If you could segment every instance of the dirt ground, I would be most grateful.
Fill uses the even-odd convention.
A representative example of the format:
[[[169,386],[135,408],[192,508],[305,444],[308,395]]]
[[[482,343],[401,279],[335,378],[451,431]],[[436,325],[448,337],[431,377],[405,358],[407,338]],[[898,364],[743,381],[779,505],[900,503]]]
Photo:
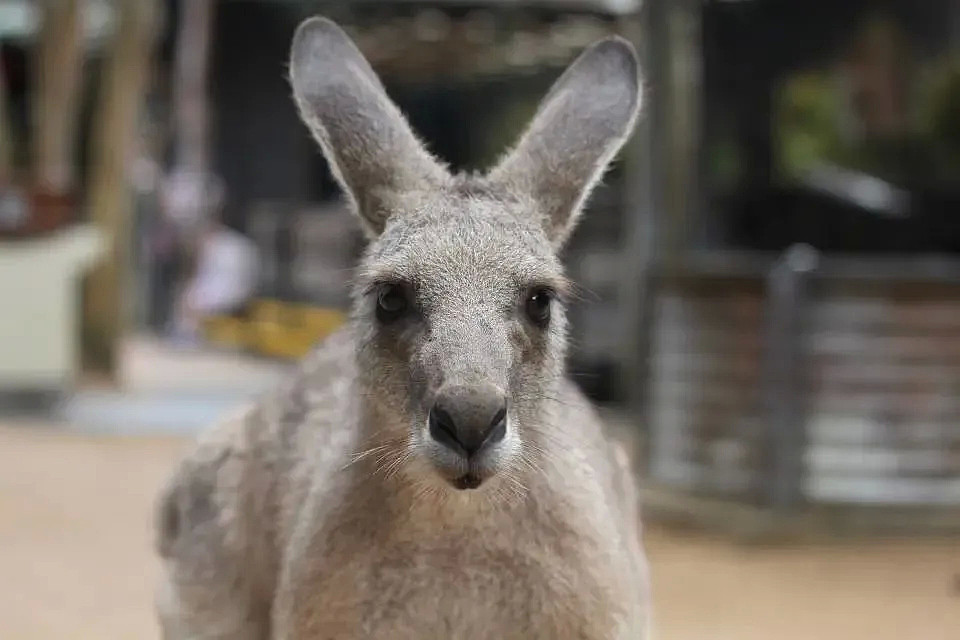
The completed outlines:
[[[124,640],[157,638],[151,607],[152,580],[157,568],[150,551],[149,515],[156,490],[184,442],[173,438],[94,436],[58,432],[41,425],[0,425],[0,638],[7,640],[68,639]],[[910,542],[832,545],[796,548],[748,548],[692,534],[682,534],[649,527],[646,543],[653,567],[655,628],[657,640],[861,640],[960,640],[960,542]]]

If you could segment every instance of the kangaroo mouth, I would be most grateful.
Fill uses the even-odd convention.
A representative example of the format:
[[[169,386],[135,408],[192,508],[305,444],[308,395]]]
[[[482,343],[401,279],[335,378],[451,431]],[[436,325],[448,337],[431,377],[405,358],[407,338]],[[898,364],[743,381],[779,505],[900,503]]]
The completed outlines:
[[[479,475],[472,473],[467,473],[453,480],[452,481],[453,486],[459,490],[470,490],[477,489],[482,484],[483,480]]]

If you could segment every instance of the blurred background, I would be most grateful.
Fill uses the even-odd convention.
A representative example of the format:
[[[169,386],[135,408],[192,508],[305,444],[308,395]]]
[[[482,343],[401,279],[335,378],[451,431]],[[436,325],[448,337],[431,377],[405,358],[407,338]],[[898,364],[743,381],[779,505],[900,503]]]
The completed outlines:
[[[154,638],[150,517],[155,492],[190,436],[233,407],[269,388],[315,343],[340,326],[347,303],[346,285],[363,241],[323,158],[296,115],[285,73],[292,30],[307,16],[323,13],[348,29],[429,147],[457,169],[483,169],[515,139],[554,79],[581,49],[604,34],[619,33],[636,43],[645,67],[646,107],[635,134],[595,195],[564,257],[570,275],[587,294],[571,308],[571,374],[635,451],[644,486],[647,544],[653,568],[655,625],[661,639],[956,638],[960,631],[960,3],[955,0],[496,0],[401,1],[187,0],[0,0],[0,573],[0,638]]]

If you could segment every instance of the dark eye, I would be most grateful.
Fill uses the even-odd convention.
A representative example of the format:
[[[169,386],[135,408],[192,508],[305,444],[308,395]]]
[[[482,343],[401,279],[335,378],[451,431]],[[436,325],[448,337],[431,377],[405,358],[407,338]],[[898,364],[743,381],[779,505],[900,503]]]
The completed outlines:
[[[395,284],[386,284],[380,286],[377,293],[377,304],[376,315],[378,320],[385,324],[390,323],[400,318],[406,311],[408,307],[408,302],[406,294],[402,286]]]
[[[530,292],[525,304],[525,310],[531,322],[537,326],[543,328],[549,323],[551,310],[551,303],[553,298],[553,294],[550,290],[543,288],[537,288]]]

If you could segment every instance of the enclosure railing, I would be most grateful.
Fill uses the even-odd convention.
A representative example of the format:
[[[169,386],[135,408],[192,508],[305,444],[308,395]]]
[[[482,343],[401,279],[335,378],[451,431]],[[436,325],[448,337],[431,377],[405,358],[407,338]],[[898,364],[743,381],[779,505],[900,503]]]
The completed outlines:
[[[655,275],[648,367],[648,463],[651,481],[698,495],[722,496],[789,513],[811,504],[957,507],[960,503],[960,262],[948,259],[841,257],[821,254],[799,245],[778,256],[755,254],[703,254],[689,259],[683,271]]]

